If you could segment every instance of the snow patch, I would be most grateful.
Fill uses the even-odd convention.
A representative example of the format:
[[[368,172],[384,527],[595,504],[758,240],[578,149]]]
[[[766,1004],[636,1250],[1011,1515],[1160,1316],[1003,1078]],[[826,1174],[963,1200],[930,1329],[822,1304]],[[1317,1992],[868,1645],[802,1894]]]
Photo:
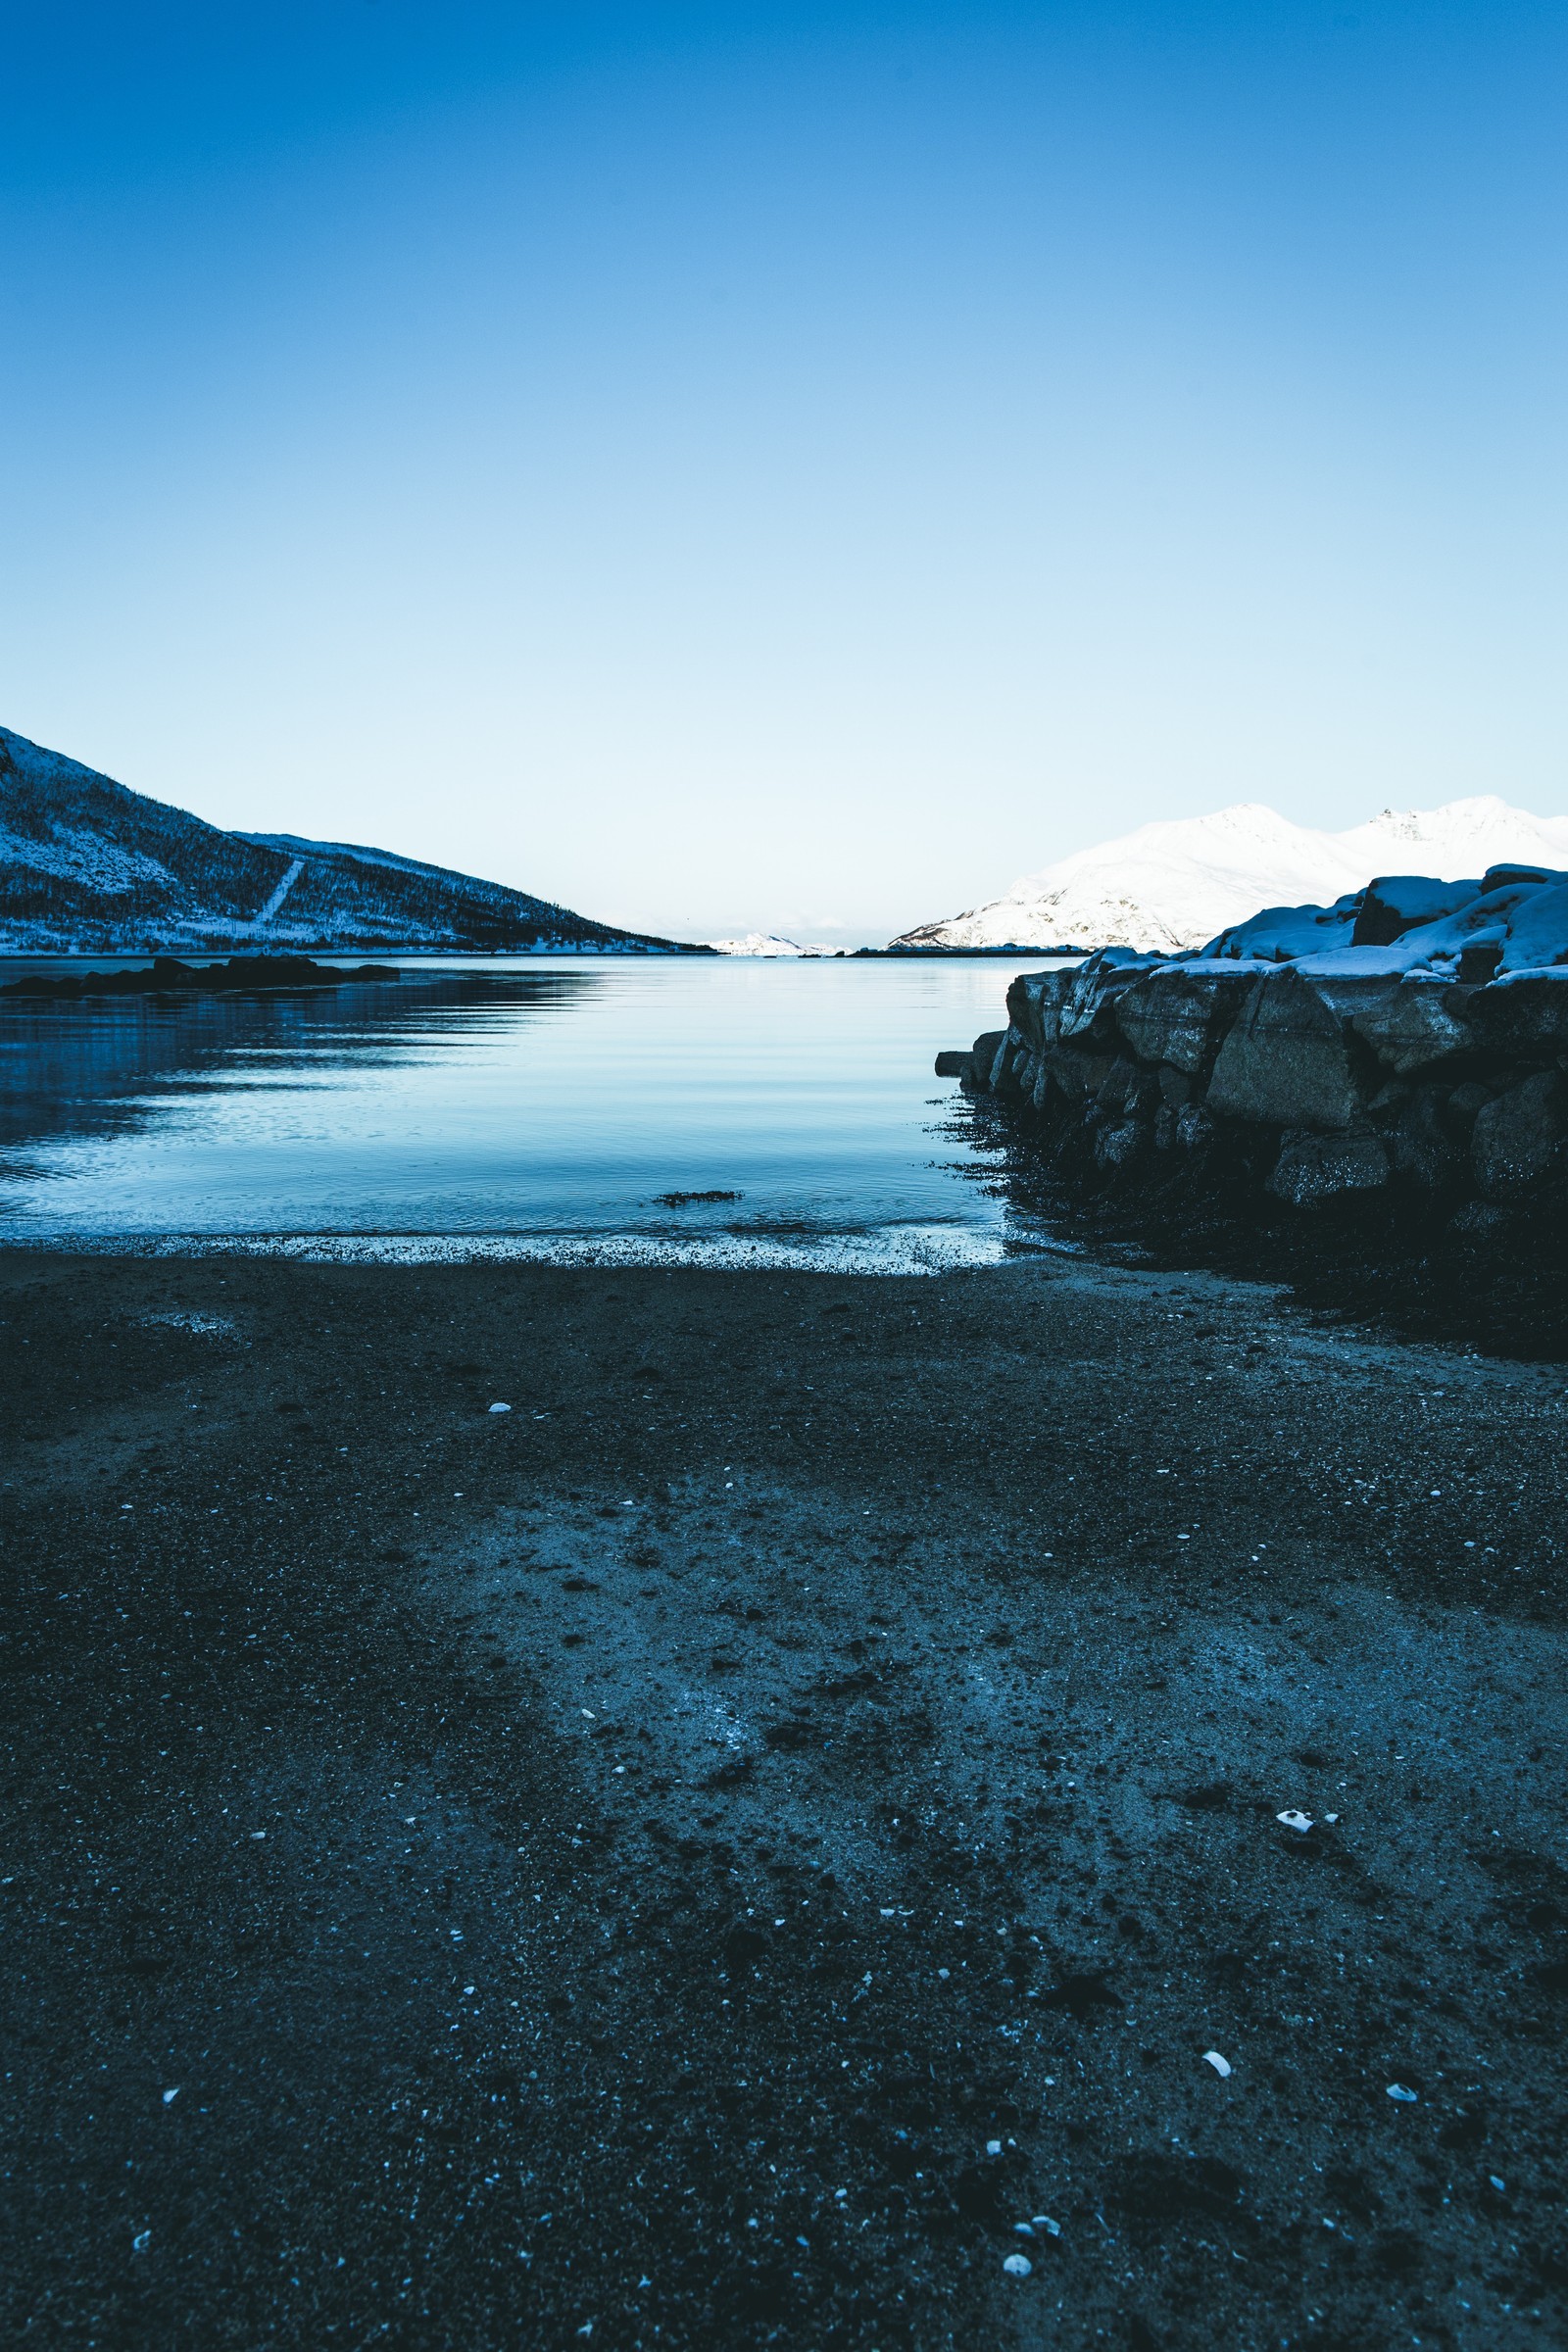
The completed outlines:
[[[173,879],[162,862],[97,832],[57,824],[41,835],[21,833],[0,824],[0,867],[15,866],[72,881],[109,896],[125,896],[151,883],[168,887]]]

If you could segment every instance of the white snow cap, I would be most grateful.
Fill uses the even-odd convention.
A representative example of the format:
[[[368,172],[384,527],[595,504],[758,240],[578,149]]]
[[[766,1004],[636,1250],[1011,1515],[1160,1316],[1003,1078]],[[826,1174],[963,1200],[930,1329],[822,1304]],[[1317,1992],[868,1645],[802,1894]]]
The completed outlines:
[[[953,917],[919,926],[893,944],[980,948],[1016,944],[1021,948],[1127,946],[1172,956],[1198,947],[1260,908],[1322,907],[1380,874],[1432,870],[1446,879],[1477,875],[1504,860],[1550,867],[1568,866],[1568,817],[1540,818],[1492,795],[1449,803],[1433,810],[1384,811],[1369,822],[1337,834],[1298,825],[1262,804],[1239,804],[1200,817],[1153,822],[1110,842],[1074,853],[1014,883],[1002,897]]]
[[[835,951],[818,946],[804,946],[781,935],[753,932],[742,937],[716,940],[705,943],[720,953],[731,956],[773,959],[813,957],[832,955]]]

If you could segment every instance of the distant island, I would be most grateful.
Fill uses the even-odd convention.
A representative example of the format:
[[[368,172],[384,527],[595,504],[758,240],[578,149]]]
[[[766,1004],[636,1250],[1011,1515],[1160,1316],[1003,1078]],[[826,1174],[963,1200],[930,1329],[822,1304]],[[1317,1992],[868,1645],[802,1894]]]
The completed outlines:
[[[349,967],[318,964],[308,957],[265,956],[229,958],[226,963],[194,965],[160,956],[150,964],[105,971],[32,973],[0,985],[0,999],[74,1004],[85,999],[140,997],[306,994],[366,984],[400,981],[404,975],[397,967],[371,963]]]
[[[550,950],[605,954],[711,954],[710,949],[618,929],[512,888],[368,847],[278,834],[224,831],[0,726],[0,955],[352,952],[369,949],[439,953],[514,953]]]

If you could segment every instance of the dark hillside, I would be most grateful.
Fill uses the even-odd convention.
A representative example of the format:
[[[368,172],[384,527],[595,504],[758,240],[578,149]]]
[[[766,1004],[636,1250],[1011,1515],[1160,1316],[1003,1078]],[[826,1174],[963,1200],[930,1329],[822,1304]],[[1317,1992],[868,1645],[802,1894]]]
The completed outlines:
[[[277,949],[350,952],[365,948],[492,952],[548,946],[624,953],[668,949],[673,943],[618,930],[516,890],[372,849],[298,838],[223,831],[0,727],[0,954],[139,953]]]

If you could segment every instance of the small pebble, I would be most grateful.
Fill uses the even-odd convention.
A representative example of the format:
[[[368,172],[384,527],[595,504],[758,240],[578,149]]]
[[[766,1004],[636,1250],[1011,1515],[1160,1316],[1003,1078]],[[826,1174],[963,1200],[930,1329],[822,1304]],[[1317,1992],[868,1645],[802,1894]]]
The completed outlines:
[[[1387,2086],[1387,2095],[1393,2100],[1402,2103],[1416,2103],[1419,2095],[1415,2090],[1395,2082]]]
[[[1203,2053],[1203,2061],[1211,2067],[1222,2079],[1231,2077],[1232,2069],[1230,2062],[1218,2051],[1210,2049]]]
[[[1031,2275],[1033,2267],[1028,2257],[1018,2252],[1007,2254],[1002,2266],[1006,2275],[1019,2278],[1027,2278]]]

